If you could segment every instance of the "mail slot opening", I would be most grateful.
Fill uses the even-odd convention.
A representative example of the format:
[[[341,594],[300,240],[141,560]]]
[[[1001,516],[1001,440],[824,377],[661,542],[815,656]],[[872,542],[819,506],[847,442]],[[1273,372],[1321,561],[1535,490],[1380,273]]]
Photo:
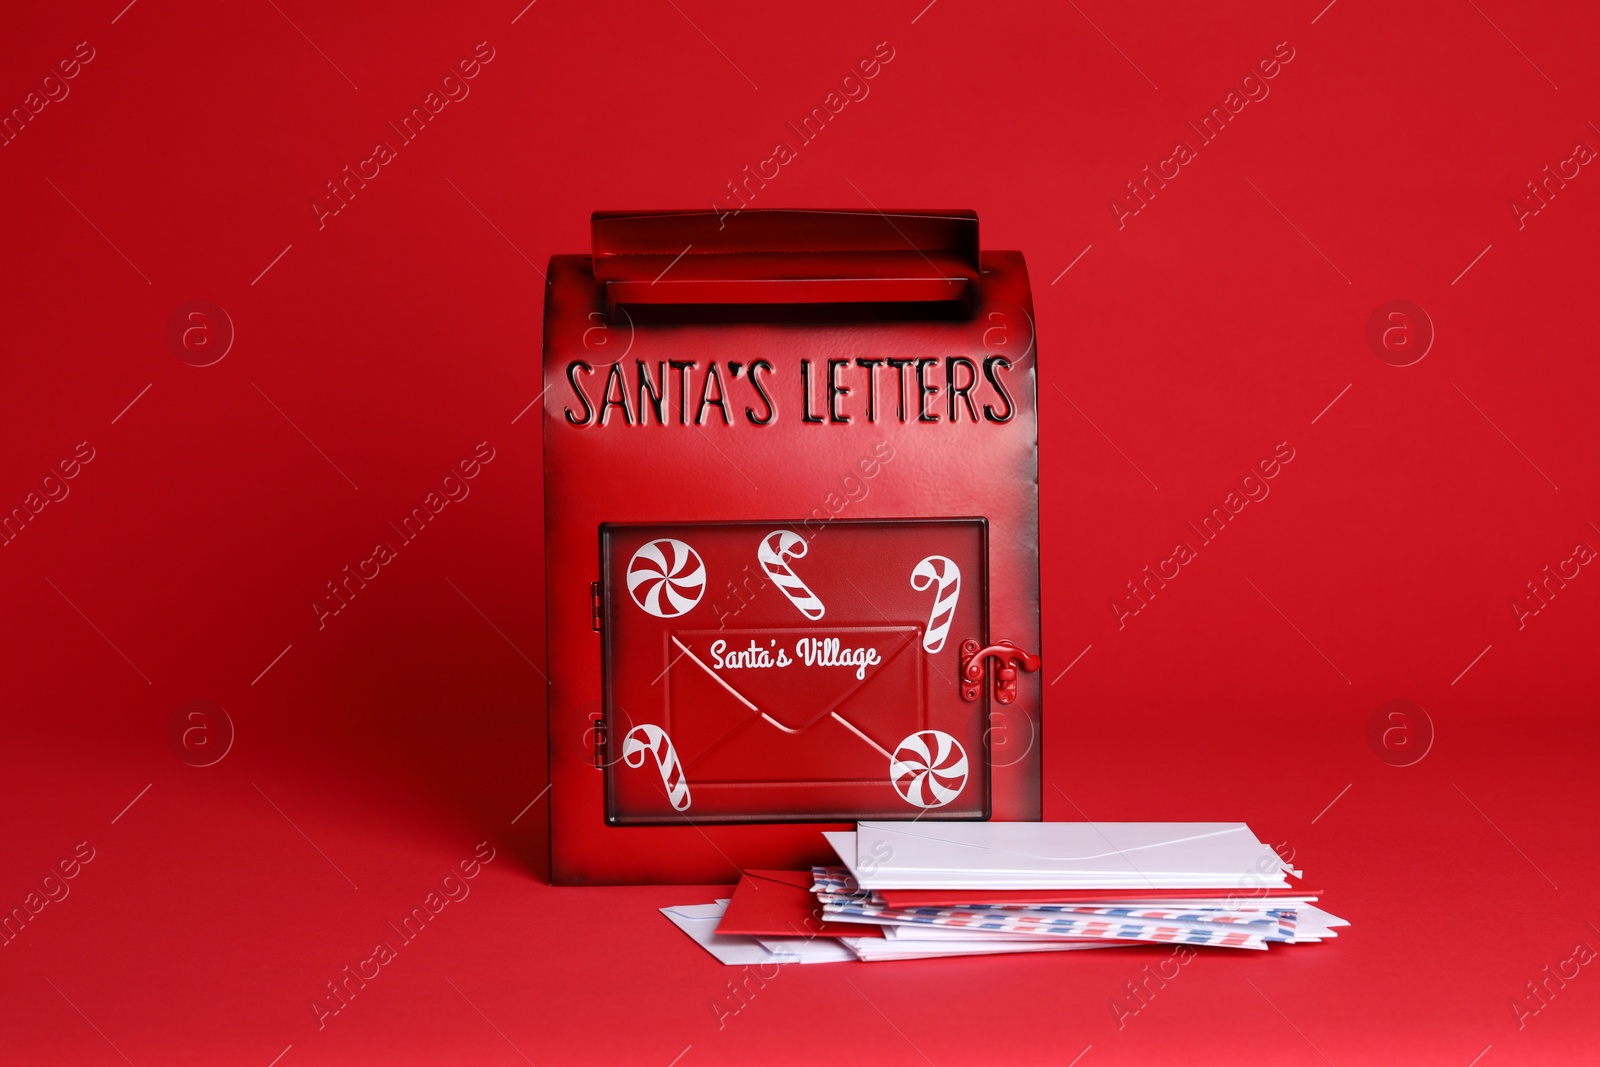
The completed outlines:
[[[615,322],[622,310],[636,321],[665,322],[736,318],[745,321],[780,321],[802,310],[810,321],[818,314],[837,320],[852,315],[859,318],[959,317],[970,312],[972,291],[980,274],[976,217],[970,213],[906,213],[893,218],[874,212],[753,211],[748,218],[726,219],[704,213],[601,213],[594,216],[595,278],[602,285],[607,313]]]
[[[801,324],[900,323],[923,321],[958,322],[972,318],[972,302],[965,290],[959,297],[947,300],[914,302],[904,301],[865,301],[810,304],[800,303],[695,303],[614,304],[605,311],[610,324],[654,325],[675,325],[725,323]]]

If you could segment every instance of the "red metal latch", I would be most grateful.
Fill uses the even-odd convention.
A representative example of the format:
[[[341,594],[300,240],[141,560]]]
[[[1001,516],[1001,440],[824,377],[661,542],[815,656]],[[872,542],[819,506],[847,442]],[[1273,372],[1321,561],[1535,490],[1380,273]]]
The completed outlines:
[[[975,639],[963,642],[961,650],[962,698],[972,703],[979,699],[984,677],[986,660],[992,657],[999,662],[994,673],[993,698],[996,704],[1009,705],[1015,702],[1019,690],[1017,676],[1018,668],[1030,672],[1040,670],[1040,656],[1026,652],[1006,641],[982,647]]]
[[[591,582],[592,628],[595,632],[600,632],[602,628],[603,606],[601,587],[600,582]]]

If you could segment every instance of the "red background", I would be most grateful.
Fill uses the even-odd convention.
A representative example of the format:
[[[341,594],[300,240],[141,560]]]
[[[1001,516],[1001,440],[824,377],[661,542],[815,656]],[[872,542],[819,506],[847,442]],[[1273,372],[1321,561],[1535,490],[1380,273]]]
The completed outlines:
[[[1600,979],[1584,968],[1519,1025],[1511,998],[1599,936],[1594,824],[1596,579],[1585,569],[1521,628],[1509,602],[1581,541],[1599,546],[1591,313],[1599,181],[1586,167],[1520,228],[1509,202],[1581,140],[1598,147],[1593,12],[1495,2],[1173,5],[835,4],[778,10],[705,0],[590,8],[561,0],[329,10],[295,0],[236,5],[117,1],[9,11],[0,44],[0,107],[13,109],[83,40],[96,55],[0,154],[6,236],[0,506],[9,515],[84,440],[95,458],[0,551],[5,720],[0,908],[17,908],[82,840],[96,857],[0,951],[0,1045],[15,1062],[726,1062],[856,1056],[892,1063],[1213,1061],[1515,1063],[1577,1057],[1594,1046]],[[1039,321],[1047,729],[1045,815],[1059,819],[1241,819],[1288,849],[1354,928],[1334,943],[1196,959],[1119,1029],[1111,1002],[1166,950],[785,969],[719,1025],[711,1005],[734,979],[654,910],[713,898],[716,889],[553,890],[544,885],[540,455],[536,411],[542,267],[550,254],[585,251],[591,209],[705,206],[885,39],[896,58],[756,201],[761,206],[974,207],[989,246],[1029,257]],[[1282,440],[1297,453],[1270,489],[1120,631],[1109,602]],[[320,631],[308,604],[484,440],[496,457],[421,537]],[[482,40],[496,53],[455,102],[320,231],[309,203]],[[1295,51],[1269,88],[1120,230],[1108,202],[1283,40]],[[497,858],[320,1031],[310,1001],[486,839]],[[175,309],[198,298],[223,307],[238,334],[225,359],[203,369],[180,360],[165,335]],[[1424,307],[1438,336],[1423,360],[1395,368],[1367,345],[1368,317],[1395,298]],[[237,737],[220,763],[188,766],[167,736],[174,712],[193,699],[224,707]],[[1368,743],[1368,719],[1391,699],[1423,707],[1435,737],[1420,763],[1391,766],[1425,731],[1416,713],[1389,747]]]

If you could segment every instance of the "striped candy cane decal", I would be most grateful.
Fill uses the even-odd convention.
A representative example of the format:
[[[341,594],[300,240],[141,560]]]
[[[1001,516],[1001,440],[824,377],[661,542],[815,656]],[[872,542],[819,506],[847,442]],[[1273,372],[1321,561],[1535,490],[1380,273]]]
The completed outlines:
[[[642,724],[630,730],[625,736],[623,744],[623,758],[629,767],[639,768],[644,766],[646,752],[654,757],[670,802],[675,810],[684,811],[690,807],[691,801],[688,784],[671,740],[664,730],[652,724]]]
[[[924,591],[936,584],[937,591],[928,626],[923,638],[923,647],[927,653],[938,653],[943,647],[955,614],[960,594],[960,568],[953,560],[939,555],[930,555],[919,562],[912,572],[910,581],[914,590]]]
[[[758,559],[766,574],[805,617],[813,621],[821,619],[825,612],[824,604],[793,571],[788,561],[803,557],[807,551],[807,543],[801,535],[789,530],[778,529],[763,537],[758,549]]]

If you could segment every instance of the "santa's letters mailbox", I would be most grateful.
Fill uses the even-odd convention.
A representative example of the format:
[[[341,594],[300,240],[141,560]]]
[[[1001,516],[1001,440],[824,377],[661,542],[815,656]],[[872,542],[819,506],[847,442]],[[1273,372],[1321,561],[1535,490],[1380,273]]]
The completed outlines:
[[[795,868],[828,858],[820,831],[862,820],[1027,820],[1040,818],[1041,704],[1039,633],[1035,338],[1027,273],[1020,253],[980,251],[972,212],[771,211],[595,214],[592,256],[553,256],[546,289],[543,383],[552,880],[558,884],[734,882],[742,868]]]

